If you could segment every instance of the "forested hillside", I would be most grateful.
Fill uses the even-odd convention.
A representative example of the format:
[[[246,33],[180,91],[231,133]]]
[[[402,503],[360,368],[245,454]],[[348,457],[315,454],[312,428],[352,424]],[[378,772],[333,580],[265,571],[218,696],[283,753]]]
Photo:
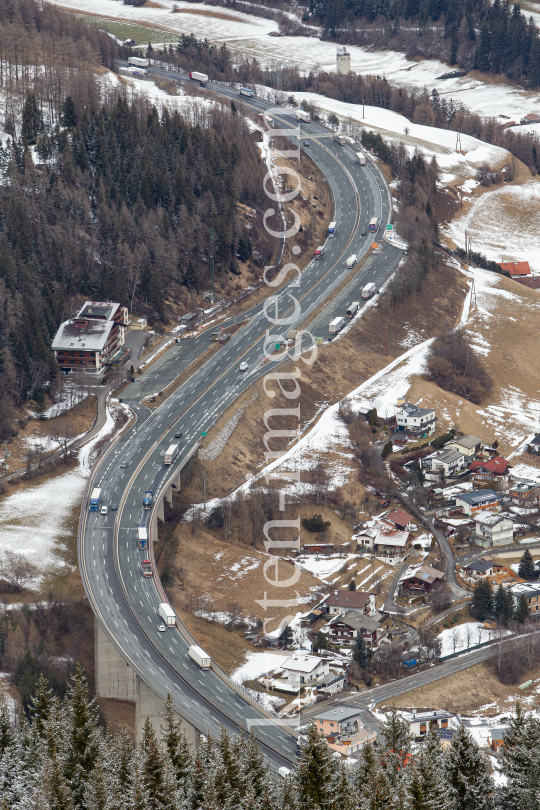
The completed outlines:
[[[334,756],[313,724],[308,728],[306,744],[287,780],[271,774],[254,737],[232,739],[224,730],[219,739],[204,738],[194,755],[169,700],[164,708],[161,729],[154,729],[147,717],[140,746],[134,747],[126,731],[113,738],[102,730],[95,706],[89,701],[83,671],[78,670],[63,701],[53,696],[41,679],[26,718],[22,712],[16,728],[12,726],[6,704],[0,701],[0,798],[2,810],[515,810],[532,810],[536,807],[539,782],[537,762],[540,751],[539,723],[519,709],[507,728],[499,768],[506,782],[496,787],[488,758],[482,753],[464,725],[457,730],[449,748],[444,749],[436,731],[430,728],[420,747],[413,748],[407,725],[393,709],[383,724],[380,745],[365,744],[358,763],[348,768]]]
[[[167,320],[166,298],[187,304],[192,290],[202,290],[209,282],[209,234],[213,227],[218,284],[224,290],[237,271],[237,252],[250,255],[252,243],[238,217],[238,202],[263,210],[263,164],[243,118],[218,104],[197,113],[190,124],[177,111],[157,111],[144,98],[128,97],[120,86],[103,85],[98,68],[115,54],[109,37],[45,5],[43,9],[31,0],[21,0],[0,12],[0,48],[4,48],[5,128],[8,134],[0,148],[0,294],[2,346],[0,357],[3,409],[19,405],[35,395],[55,375],[55,362],[49,344],[60,322],[71,314],[77,296],[118,300],[153,319]],[[259,240],[259,262],[269,258],[263,241]]]

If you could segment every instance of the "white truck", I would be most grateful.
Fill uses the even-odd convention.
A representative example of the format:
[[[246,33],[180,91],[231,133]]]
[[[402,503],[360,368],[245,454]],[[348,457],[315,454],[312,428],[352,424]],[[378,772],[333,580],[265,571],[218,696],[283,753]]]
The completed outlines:
[[[282,778],[286,779],[291,774],[291,770],[284,766],[283,766],[278,769],[279,774]]]
[[[342,146],[346,145],[346,140],[345,136],[339,135],[334,135],[333,137],[334,143],[335,141],[338,145],[342,145]]]
[[[356,162],[361,165],[366,165],[366,158],[364,154],[360,152],[356,152]]]
[[[138,544],[139,548],[144,549],[148,548],[148,533],[146,527],[138,527]]]
[[[130,56],[129,58],[128,56],[128,63],[135,66],[140,67],[148,67],[149,65],[149,60],[145,58],[142,58]]]
[[[328,233],[329,237],[335,237],[337,230],[337,221],[333,221],[329,223],[328,229]]]
[[[346,311],[347,318],[348,317],[353,317],[356,312],[358,311],[360,304],[358,301],[353,301],[348,307]]]
[[[351,255],[346,261],[346,267],[349,269],[355,266],[355,265],[357,261],[357,255],[355,254],[351,254]]]
[[[208,75],[197,71],[193,71],[189,73],[189,77],[191,80],[198,81],[201,85],[205,85],[208,81]]]
[[[211,665],[211,658],[204,651],[200,646],[195,645],[191,645],[188,650],[188,654],[190,658],[196,662],[203,670],[210,669]]]
[[[362,299],[368,299],[372,297],[376,293],[377,289],[375,283],[368,283],[362,290]]]
[[[345,325],[345,317],[337,317],[331,321],[329,325],[329,333],[333,335],[338,333]]]
[[[133,76],[149,76],[149,70],[144,68],[139,68],[131,66],[126,67],[121,67],[120,70],[121,73]]]
[[[159,614],[164,623],[168,627],[174,627],[176,623],[176,618],[175,613],[171,606],[167,603],[160,603],[159,608]]]
[[[299,109],[297,109],[295,114],[296,116],[296,120],[307,122],[311,121],[310,115],[309,113],[303,110]]]
[[[164,456],[164,465],[171,465],[174,461],[178,455],[179,449],[177,444],[171,444],[168,448]]]

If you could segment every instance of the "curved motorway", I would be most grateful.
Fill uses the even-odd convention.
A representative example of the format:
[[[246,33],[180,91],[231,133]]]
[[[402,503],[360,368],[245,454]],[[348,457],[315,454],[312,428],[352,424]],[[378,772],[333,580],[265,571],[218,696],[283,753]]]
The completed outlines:
[[[100,486],[104,503],[118,502],[118,511],[104,516],[88,510],[87,497],[83,505],[79,535],[79,561],[84,585],[95,614],[110,640],[133,670],[163,698],[170,691],[178,713],[199,730],[218,735],[222,726],[235,733],[253,728],[274,769],[295,760],[296,738],[286,729],[269,719],[214,670],[203,671],[187,656],[188,641],[178,628],[158,633],[158,605],[162,600],[158,578],[142,578],[141,562],[147,553],[138,549],[137,530],[141,517],[142,497],[147,488],[162,498],[167,477],[185,460],[199,437],[252,383],[270,370],[271,364],[263,365],[263,337],[269,325],[261,304],[249,310],[250,319],[241,330],[152,413],[140,403],[141,398],[162,387],[165,381],[150,368],[121,394],[138,418],[132,428],[116,443],[94,471],[88,486]],[[325,259],[308,263],[293,290],[303,310],[288,329],[298,327],[351,272],[345,269],[345,259],[352,251],[362,256],[368,252],[370,239],[360,235],[373,215],[379,218],[382,228],[391,218],[388,189],[377,166],[357,166],[352,149],[319,139],[326,131],[312,123],[302,126],[302,138],[310,137],[310,154],[327,178],[334,196],[334,218],[338,221],[338,236],[328,240]],[[375,258],[361,284],[371,281],[382,283],[394,269],[402,253],[386,244],[383,254]],[[183,432],[181,454],[171,469],[163,464],[163,454],[178,430]],[[291,308],[286,286],[277,294],[280,317]],[[247,362],[250,370],[239,379],[239,361]],[[278,118],[294,125],[291,114],[284,111]],[[178,351],[195,343],[187,339],[178,344]],[[173,378],[180,372],[169,365],[167,373]],[[212,89],[229,94],[233,91],[213,85]]]

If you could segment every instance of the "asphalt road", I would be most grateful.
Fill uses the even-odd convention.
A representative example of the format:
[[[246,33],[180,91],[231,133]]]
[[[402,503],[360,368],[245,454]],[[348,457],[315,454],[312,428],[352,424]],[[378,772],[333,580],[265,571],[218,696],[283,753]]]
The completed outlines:
[[[79,554],[82,575],[91,604],[108,635],[131,667],[163,697],[170,691],[179,714],[202,730],[218,734],[222,725],[234,732],[253,728],[274,769],[294,760],[296,745],[294,737],[267,718],[226,683],[215,671],[201,671],[187,655],[188,643],[177,628],[158,633],[158,605],[162,598],[155,579],[141,576],[141,562],[147,552],[137,549],[137,529],[142,517],[142,496],[148,488],[160,497],[167,478],[206,429],[257,379],[272,369],[272,362],[263,363],[265,332],[270,325],[261,305],[252,308],[250,321],[153,413],[139,403],[142,397],[154,392],[179,375],[183,365],[194,361],[189,338],[176,345],[169,356],[155,363],[121,394],[124,402],[129,402],[138,421],[98,466],[93,484],[102,488],[103,503],[118,502],[119,510],[106,516],[82,509]],[[326,139],[322,144],[316,140],[323,130],[312,124],[304,126],[312,138],[311,155],[328,179],[334,196],[338,234],[329,240],[325,259],[309,263],[292,289],[300,305],[285,329],[297,327],[323,302],[350,272],[343,265],[350,252],[365,253],[370,249],[361,233],[373,215],[385,224],[391,214],[384,181],[376,166],[362,167],[355,163],[353,151]],[[371,273],[380,285],[389,276],[401,255],[395,248],[393,256],[375,256]],[[178,430],[183,432],[181,455],[172,469],[163,464],[163,454]],[[292,309],[288,286],[276,295],[276,308],[281,318]],[[205,348],[203,335],[191,342],[200,354]],[[237,370],[241,360],[250,366],[244,375]],[[292,122],[290,114],[284,111],[283,117]]]

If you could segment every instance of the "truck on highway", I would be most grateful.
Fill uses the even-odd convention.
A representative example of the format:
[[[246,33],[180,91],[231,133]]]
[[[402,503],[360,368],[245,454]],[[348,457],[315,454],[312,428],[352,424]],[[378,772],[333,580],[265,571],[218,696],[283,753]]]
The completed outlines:
[[[345,325],[345,317],[337,317],[331,321],[329,325],[329,333],[333,335],[338,333]]]
[[[353,317],[356,313],[358,310],[360,305],[358,301],[353,301],[348,307],[346,311],[347,318],[348,317]]]
[[[368,283],[362,290],[362,299],[368,299],[372,297],[372,296],[376,294],[377,290],[375,283]]]
[[[326,249],[324,245],[316,248],[314,255],[315,259],[321,259],[325,256],[326,252]]]
[[[339,135],[335,135],[334,134],[333,139],[338,145],[346,145],[346,140],[345,136]]]
[[[128,59],[128,64],[139,67],[149,67],[149,60],[145,58],[142,58],[130,56]]]
[[[126,74],[134,76],[149,76],[149,70],[143,68],[129,67],[121,67],[119,72]]]
[[[357,255],[352,253],[346,261],[346,267],[349,269],[355,266],[355,265],[357,261]]]
[[[337,230],[337,225],[336,221],[331,221],[328,227],[328,235],[331,237],[335,237]]]
[[[167,465],[171,465],[174,461],[178,455],[179,449],[178,444],[171,444],[168,448],[164,456],[164,463]]]
[[[158,610],[160,616],[167,627],[174,627],[176,623],[176,616],[174,611],[171,606],[167,603],[160,603]]]
[[[152,565],[150,560],[147,559],[142,561],[141,566],[142,564],[142,569],[143,577],[151,577],[153,576]]]
[[[257,121],[261,123],[262,125],[266,125],[268,127],[273,127],[274,123],[274,119],[269,116],[263,113],[260,113],[256,115],[256,117]]]
[[[286,779],[290,776],[291,772],[292,771],[288,768],[284,766],[283,766],[278,769],[279,774],[282,778]]]
[[[366,165],[366,159],[365,155],[361,152],[357,152],[356,155],[356,162],[361,165]]]
[[[90,497],[90,501],[89,510],[92,511],[98,511],[101,499],[101,488],[95,488],[92,492]]]
[[[295,114],[296,118],[296,120],[307,122],[309,122],[311,119],[310,113],[300,109],[297,109]]]
[[[201,86],[205,86],[208,81],[208,75],[197,71],[193,71],[189,73],[189,78],[194,81],[198,81]]]
[[[153,499],[153,492],[151,491],[146,491],[143,498],[143,509],[150,509],[152,505]]]
[[[138,544],[139,548],[143,549],[147,549],[148,539],[148,533],[146,527],[138,527]]]
[[[373,217],[370,221],[369,226],[369,231],[371,232],[375,232],[378,230],[379,226],[379,222],[377,218]]]
[[[211,663],[211,658],[204,651],[200,646],[194,645],[190,645],[188,651],[188,655],[203,669],[210,669]]]
[[[253,97],[255,94],[253,90],[249,88],[241,87],[239,90],[239,95],[249,97]]]

